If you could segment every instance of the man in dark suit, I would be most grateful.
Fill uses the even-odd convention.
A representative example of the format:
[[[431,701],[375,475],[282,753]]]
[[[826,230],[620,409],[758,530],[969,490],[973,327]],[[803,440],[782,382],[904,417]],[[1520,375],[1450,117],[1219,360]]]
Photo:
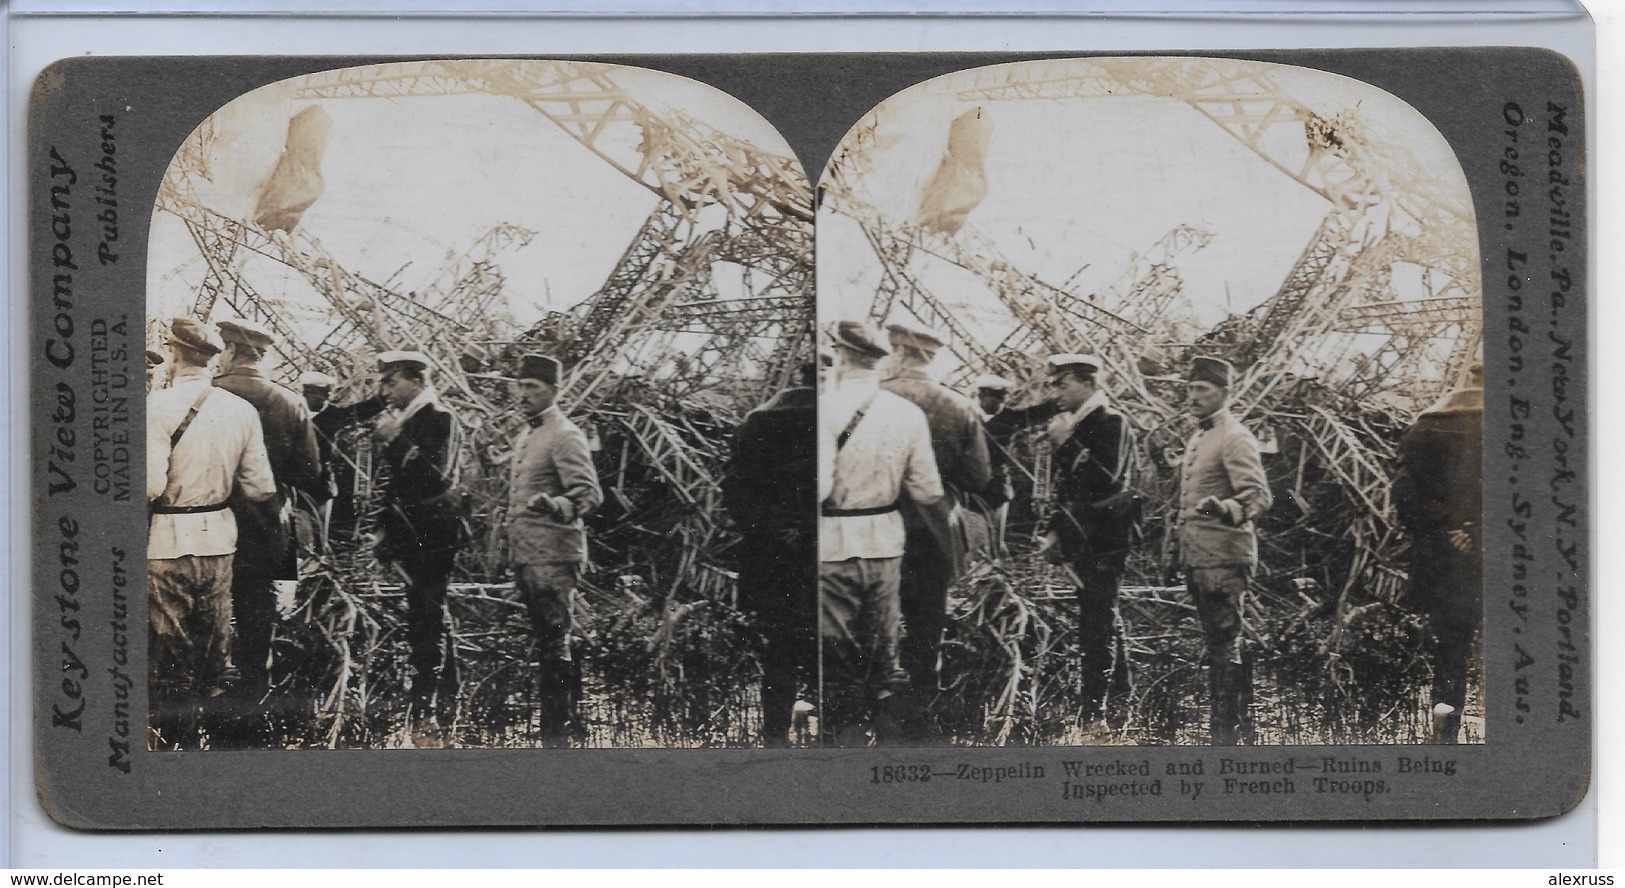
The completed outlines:
[[[420,352],[394,351],[380,354],[381,394],[389,409],[378,416],[376,434],[383,445],[381,460],[385,474],[377,551],[380,560],[392,564],[404,578],[407,599],[412,743],[419,747],[440,747],[449,742],[440,718],[455,712],[457,680],[445,606],[448,583],[458,550],[466,544],[463,506],[456,482],[460,426],[429,381],[429,359]]]
[[[1433,743],[1457,743],[1467,692],[1468,667],[1474,638],[1482,623],[1483,402],[1482,364],[1471,369],[1467,385],[1447,392],[1441,400],[1424,411],[1400,439],[1401,468],[1393,484],[1393,501],[1400,518],[1411,537],[1409,602],[1428,616],[1428,651],[1433,662],[1432,700],[1434,712]]]
[[[304,399],[270,380],[260,367],[274,341],[267,329],[249,320],[225,320],[216,324],[225,347],[219,360],[222,371],[213,384],[248,401],[258,412],[278,494],[269,501],[253,502],[234,494],[231,505],[240,531],[234,566],[232,592],[235,631],[235,660],[240,673],[238,692],[251,720],[271,692],[272,639],[277,618],[275,581],[297,579],[297,566],[292,537],[291,507],[297,495],[325,496],[326,484],[314,431]],[[250,722],[244,730],[254,731]]]
[[[967,496],[984,492],[993,478],[986,434],[978,407],[964,396],[937,381],[926,370],[945,341],[935,332],[913,324],[893,323],[887,326],[892,356],[880,387],[917,405],[927,418],[938,471],[946,495],[924,507],[908,500],[902,510],[907,534],[900,593],[905,633],[901,659],[915,693],[923,696],[900,706],[903,737],[910,742],[929,740],[930,728],[917,706],[938,689],[938,661],[947,618],[947,588],[965,570],[967,556],[960,511]]]
[[[1052,446],[1052,507],[1046,518],[1047,531],[1040,541],[1040,550],[1069,567],[1077,584],[1078,632],[1082,678],[1081,718],[1087,723],[1103,715],[1109,689],[1127,690],[1128,676],[1123,630],[1118,611],[1119,588],[1125,562],[1132,544],[1133,506],[1112,501],[1132,483],[1134,452],[1131,425],[1111,405],[1098,381],[1102,363],[1092,355],[1063,354],[1050,357],[1048,385],[1054,393],[1058,414],[1051,419],[1047,432]]]
[[[817,648],[817,440],[816,365],[810,362],[802,368],[800,384],[776,393],[768,402],[749,413],[736,432],[730,464],[722,482],[723,502],[744,536],[740,551],[738,590],[739,607],[756,615],[765,641],[762,660],[763,745],[773,747],[787,745],[800,672],[811,683]]]

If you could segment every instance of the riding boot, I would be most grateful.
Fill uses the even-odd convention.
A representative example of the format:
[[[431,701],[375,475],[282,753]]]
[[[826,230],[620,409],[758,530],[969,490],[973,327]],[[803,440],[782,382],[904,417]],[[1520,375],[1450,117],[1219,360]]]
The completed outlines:
[[[1210,721],[1210,744],[1217,746],[1235,746],[1237,741],[1238,707],[1237,680],[1240,665],[1224,661],[1216,661],[1210,665],[1210,690],[1211,694]]]
[[[540,670],[540,698],[538,710],[538,727],[543,748],[568,748],[572,703],[575,682],[569,661],[544,661]]]
[[[1253,679],[1253,660],[1250,652],[1243,655],[1243,662],[1234,666],[1236,683],[1238,738],[1240,743],[1250,746],[1257,745],[1256,726],[1252,709],[1254,700]]]
[[[859,689],[836,687],[826,687],[822,696],[822,706],[820,714],[820,737],[823,745],[829,747],[862,747],[868,745],[863,720],[863,693]]]

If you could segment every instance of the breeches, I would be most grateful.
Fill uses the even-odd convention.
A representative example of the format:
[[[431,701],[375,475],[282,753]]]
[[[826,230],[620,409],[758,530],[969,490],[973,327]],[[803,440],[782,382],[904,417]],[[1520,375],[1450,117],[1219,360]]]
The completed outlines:
[[[1215,663],[1241,663],[1239,639],[1242,623],[1242,610],[1251,570],[1248,566],[1190,567],[1187,574],[1189,591],[1195,601],[1203,631],[1204,639],[1211,661]]]
[[[208,696],[226,687],[232,668],[231,645],[233,555],[217,555],[148,560],[149,654],[149,683],[155,694]]]
[[[1082,558],[1072,564],[1080,584],[1077,591],[1078,607],[1078,639],[1085,709],[1093,713],[1103,704],[1109,687],[1114,681],[1126,689],[1127,683],[1125,642],[1118,606],[1121,572],[1120,558]]]
[[[454,552],[433,549],[426,553],[411,553],[396,563],[407,579],[405,591],[408,609],[407,637],[410,650],[409,664],[412,675],[411,698],[421,712],[436,701],[437,690],[446,690],[448,698],[455,693],[455,681],[445,603],[448,579],[453,567]],[[439,688],[445,678],[450,678],[450,687]]]
[[[820,566],[819,589],[821,642],[823,650],[826,694],[873,700],[882,692],[907,685],[908,677],[900,664],[899,651],[902,633],[902,617],[898,594],[901,557],[823,562]]]
[[[901,651],[901,662],[916,687],[928,692],[937,686],[937,660],[947,619],[948,590],[953,580],[953,561],[951,553],[940,551],[930,534],[910,535],[900,567],[899,594],[902,624],[905,628]]]
[[[580,564],[574,561],[516,565],[516,581],[530,618],[539,647],[539,657],[544,664],[571,661],[570,637],[573,616],[572,599],[579,578]]]

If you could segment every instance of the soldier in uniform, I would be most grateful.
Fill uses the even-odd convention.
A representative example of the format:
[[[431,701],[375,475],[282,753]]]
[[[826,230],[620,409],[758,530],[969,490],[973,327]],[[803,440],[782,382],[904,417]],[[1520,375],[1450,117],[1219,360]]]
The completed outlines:
[[[783,390],[748,415],[736,431],[730,464],[722,483],[723,503],[742,532],[738,587],[739,606],[755,615],[765,640],[762,661],[763,744],[770,747],[786,746],[800,674],[811,682],[817,651],[817,534],[816,501],[817,437],[816,364],[810,362],[802,368],[800,384]]]
[[[904,500],[928,509],[943,497],[943,489],[931,449],[930,428],[922,411],[905,399],[879,388],[876,364],[888,353],[871,330],[858,322],[842,321],[835,328],[836,384],[821,396],[819,406],[818,494],[820,503],[819,546],[819,621],[823,664],[821,734],[827,746],[864,745],[864,724],[872,720],[877,744],[896,742],[897,697],[906,696],[910,678],[900,659],[904,618],[899,593],[907,537],[899,503]]]
[[[1199,427],[1185,445],[1174,522],[1172,563],[1183,570],[1201,622],[1210,670],[1211,706],[1210,737],[1214,745],[1235,745],[1245,723],[1251,724],[1243,702],[1251,697],[1251,677],[1243,663],[1240,637],[1244,597],[1258,557],[1254,519],[1266,512],[1273,502],[1257,439],[1227,410],[1233,370],[1228,361],[1196,356],[1189,373],[1187,388],[1189,410]]]
[[[517,376],[519,406],[528,423],[515,445],[511,466],[506,530],[509,558],[539,642],[541,704],[540,729],[544,745],[565,746],[572,723],[580,727],[577,706],[580,679],[571,651],[572,599],[587,554],[583,519],[602,503],[602,494],[586,434],[556,406],[561,365],[552,356],[526,355],[519,360]]]
[[[221,702],[232,681],[233,562],[239,539],[236,520],[227,499],[234,494],[245,503],[274,500],[276,490],[257,413],[248,402],[212,386],[207,365],[222,348],[219,338],[203,324],[187,317],[171,321],[170,336],[175,372],[172,386],[153,392],[148,399],[146,446],[149,512],[148,570],[149,670],[153,734],[157,745],[172,748],[195,737],[200,708]],[[210,711],[207,722],[210,733],[225,727],[219,711]]]
[[[459,425],[455,416],[442,402],[429,380],[428,357],[416,351],[389,351],[378,356],[382,396],[389,409],[378,416],[375,434],[382,443],[381,460],[385,478],[376,551],[380,560],[392,564],[405,581],[410,679],[410,727],[413,746],[429,748],[444,746],[449,741],[441,717],[455,713],[457,677],[445,606],[448,583],[458,551],[467,544],[464,505],[456,485]]]
[[[1128,666],[1117,600],[1125,561],[1135,541],[1133,534],[1138,509],[1133,501],[1134,441],[1130,424],[1110,403],[1098,380],[1102,362],[1092,355],[1063,354],[1050,357],[1048,387],[1054,392],[1059,413],[1051,419],[1047,432],[1052,445],[1053,508],[1045,518],[1046,531],[1039,548],[1069,566],[1077,584],[1078,636],[1082,677],[1082,718],[1086,723],[1104,714],[1108,690],[1128,688]]]
[[[1054,399],[1048,398],[1030,406],[1018,408],[1008,406],[1011,383],[1003,377],[989,374],[977,379],[978,403],[984,413],[992,468],[995,476],[994,483],[1005,491],[1005,505],[1002,514],[1007,525],[1005,529],[1024,536],[1031,534],[1038,519],[1033,501],[1034,483],[1032,473],[1019,463],[1016,454],[1026,446],[1023,433],[1037,424],[1047,422],[1057,411]]]
[[[1428,619],[1430,656],[1433,664],[1432,700],[1434,716],[1433,742],[1456,744],[1466,699],[1468,666],[1474,637],[1482,624],[1482,463],[1483,409],[1482,364],[1469,370],[1468,385],[1450,391],[1420,415],[1400,439],[1401,467],[1392,487],[1395,507],[1410,536],[1410,600]]]
[[[944,341],[937,333],[912,324],[892,323],[887,328],[891,349],[889,372],[880,387],[916,405],[926,416],[944,496],[928,504],[910,500],[904,503],[903,519],[907,528],[907,544],[902,567],[901,596],[905,634],[902,659],[917,697],[904,706],[904,729],[909,740],[927,740],[930,730],[922,704],[938,687],[938,660],[947,618],[947,588],[965,569],[967,556],[960,511],[967,496],[985,491],[993,479],[986,435],[979,409],[967,398],[935,380],[926,370]]]
[[[271,689],[272,638],[277,617],[275,581],[298,578],[290,513],[297,494],[325,496],[326,488],[314,431],[304,399],[268,379],[260,367],[274,338],[260,325],[242,319],[222,321],[217,324],[224,347],[214,385],[246,400],[258,411],[278,495],[267,502],[251,502],[238,497],[232,503],[241,538],[234,569],[232,597],[236,624],[236,652],[246,729],[251,730]]]

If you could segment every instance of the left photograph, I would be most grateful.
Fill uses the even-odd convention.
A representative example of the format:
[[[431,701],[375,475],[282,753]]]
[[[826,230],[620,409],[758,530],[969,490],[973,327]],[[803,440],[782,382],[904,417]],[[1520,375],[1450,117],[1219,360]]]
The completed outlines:
[[[644,69],[558,60],[462,60],[401,63],[321,72],[259,88],[218,109],[186,139],[168,167],[151,223],[146,292],[150,750],[515,747],[754,747],[812,743],[816,614],[803,614],[817,580],[812,193],[803,169],[778,131],[738,100],[693,80]]]

